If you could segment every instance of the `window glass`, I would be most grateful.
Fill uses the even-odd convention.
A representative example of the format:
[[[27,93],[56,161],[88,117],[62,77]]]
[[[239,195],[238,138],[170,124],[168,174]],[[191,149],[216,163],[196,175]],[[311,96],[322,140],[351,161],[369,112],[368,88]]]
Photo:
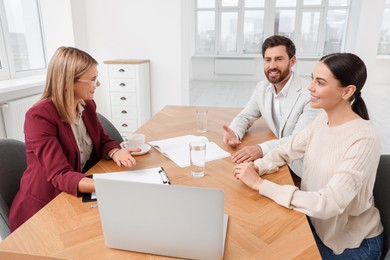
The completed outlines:
[[[238,13],[236,12],[223,12],[221,15],[221,36],[220,49],[221,53],[236,53],[237,51],[237,25]]]
[[[329,1],[328,5],[331,6],[348,6],[350,5],[350,1],[348,0],[329,0]]]
[[[15,68],[16,72],[27,70],[42,69],[46,67],[45,57],[42,36],[38,6],[37,1],[9,0],[4,0],[5,11],[7,19],[9,35],[9,39],[11,47],[11,53]]]
[[[322,0],[304,0],[303,3],[303,5],[321,5]]]
[[[323,54],[327,54],[341,51],[344,35],[345,30],[347,25],[348,11],[346,10],[329,10],[326,21],[326,25],[325,38]]]
[[[263,8],[264,6],[264,0],[245,0],[245,7],[248,8]]]
[[[386,8],[385,7],[384,14],[382,24],[380,32],[380,36],[379,41],[377,54],[382,55],[390,55],[390,7]]]
[[[197,7],[200,8],[215,8],[215,0],[197,0]]]
[[[215,49],[215,12],[213,11],[198,11],[197,14],[197,27],[196,44],[196,48],[198,53],[214,53]]]
[[[320,56],[332,52],[344,52],[346,33],[351,7],[351,0],[222,0],[214,0],[214,5],[210,4],[209,0],[197,0],[197,16],[196,54],[208,53],[216,56],[229,54],[244,55],[259,54],[261,45],[264,40],[265,35],[274,34],[283,35],[294,40],[299,56]],[[378,47],[378,52],[382,52],[390,42],[390,20],[388,12],[385,16],[380,45]],[[386,0],[388,4],[385,8],[390,9],[390,0]],[[205,11],[212,11],[212,15],[206,15]],[[207,21],[200,21],[203,17]]]
[[[311,55],[318,55],[319,53],[317,52],[318,48],[317,49],[318,43],[318,36],[320,16],[320,12],[312,11],[308,11],[310,12],[303,12],[302,15],[301,34],[299,38],[299,40],[300,52],[304,54]]]
[[[244,46],[243,53],[261,53],[261,45],[263,41],[263,32],[264,10],[257,10],[255,11],[245,11],[244,24]]]
[[[291,39],[293,39],[294,34],[295,22],[295,10],[278,10],[275,15],[275,24],[274,28],[275,28],[274,34],[282,35],[287,37]]]
[[[221,0],[221,5],[224,7],[237,7],[239,2],[239,0]]]
[[[276,7],[296,7],[296,0],[276,0]]]

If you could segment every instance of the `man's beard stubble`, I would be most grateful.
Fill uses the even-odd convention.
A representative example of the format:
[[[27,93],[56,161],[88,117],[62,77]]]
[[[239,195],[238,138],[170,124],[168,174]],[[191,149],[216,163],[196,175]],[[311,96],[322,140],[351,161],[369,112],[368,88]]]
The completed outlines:
[[[275,84],[277,84],[285,80],[288,75],[289,75],[290,71],[290,67],[287,68],[287,69],[282,72],[280,70],[276,69],[272,69],[265,72],[266,77],[270,83]],[[272,71],[278,71],[280,75],[276,78],[272,78],[269,76],[269,72]]]

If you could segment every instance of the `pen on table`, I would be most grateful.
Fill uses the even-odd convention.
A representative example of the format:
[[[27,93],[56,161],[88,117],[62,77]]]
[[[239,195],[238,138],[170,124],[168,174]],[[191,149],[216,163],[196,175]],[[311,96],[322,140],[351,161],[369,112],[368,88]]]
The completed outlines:
[[[161,170],[159,170],[159,173],[161,176],[164,184],[168,183],[169,185],[170,183],[170,181],[166,173],[162,167],[161,166]]]

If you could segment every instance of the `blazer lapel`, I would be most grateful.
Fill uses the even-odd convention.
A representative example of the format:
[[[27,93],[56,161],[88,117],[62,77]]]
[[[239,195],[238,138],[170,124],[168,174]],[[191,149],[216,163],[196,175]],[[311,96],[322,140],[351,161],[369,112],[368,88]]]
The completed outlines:
[[[97,133],[97,127],[93,127],[97,125],[95,124],[91,121],[93,119],[88,115],[86,115],[86,111],[84,110],[82,117],[83,120],[87,131],[92,141],[94,147],[94,151],[98,152],[96,145],[100,143],[98,139],[99,137],[99,135]]]
[[[292,111],[294,106],[296,103],[298,99],[301,94],[302,88],[301,84],[298,83],[300,82],[296,82],[295,77],[292,83],[291,81],[291,85],[289,90],[286,104],[283,108],[283,115],[280,124],[279,132],[279,136],[281,136],[282,130],[283,130]]]
[[[66,134],[70,141],[75,151],[75,153],[78,157],[78,162],[81,162],[80,161],[80,153],[79,148],[77,144],[76,138],[74,135],[72,128],[70,124],[65,122],[62,122],[65,129]],[[78,163],[77,169],[74,169],[79,172],[81,171],[81,167],[80,163]]]
[[[273,119],[272,111],[273,103],[273,94],[271,90],[270,91],[269,86],[266,86],[265,92],[264,107],[265,108],[263,112],[264,113],[263,118],[265,119],[269,119],[271,120],[267,122],[267,124],[271,131],[276,134],[277,133],[275,125]]]

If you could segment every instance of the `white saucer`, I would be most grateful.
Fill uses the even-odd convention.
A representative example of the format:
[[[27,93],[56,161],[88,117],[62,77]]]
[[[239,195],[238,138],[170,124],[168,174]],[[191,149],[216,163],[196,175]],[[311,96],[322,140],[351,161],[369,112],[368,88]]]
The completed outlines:
[[[133,152],[130,154],[135,155],[142,155],[148,153],[150,151],[151,147],[149,144],[145,144],[141,147],[141,151],[139,152]]]

